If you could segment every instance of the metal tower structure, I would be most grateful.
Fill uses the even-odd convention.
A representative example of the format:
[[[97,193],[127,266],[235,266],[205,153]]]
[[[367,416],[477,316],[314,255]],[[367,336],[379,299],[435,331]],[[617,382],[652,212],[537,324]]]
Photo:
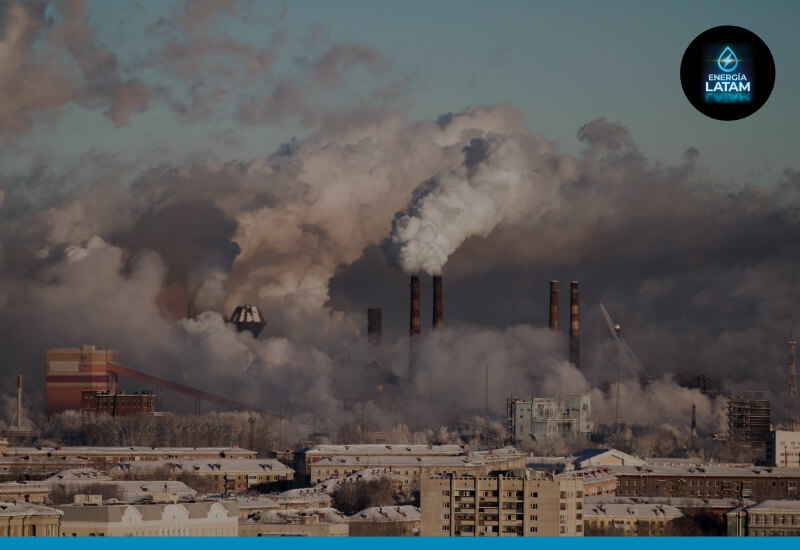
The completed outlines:
[[[796,404],[797,398],[797,385],[796,362],[795,351],[796,343],[791,333],[790,338],[788,343],[789,347],[788,362],[788,378],[789,400],[788,408],[789,410],[789,429],[794,432],[800,423],[798,420]]]
[[[620,324],[614,322],[604,305],[600,302],[600,307],[601,313],[606,323],[611,339],[614,340],[632,365],[639,371],[641,377],[645,379],[649,378],[643,367],[633,351],[623,338]],[[616,370],[616,427],[618,433],[621,426],[620,403],[620,366],[618,360]]]

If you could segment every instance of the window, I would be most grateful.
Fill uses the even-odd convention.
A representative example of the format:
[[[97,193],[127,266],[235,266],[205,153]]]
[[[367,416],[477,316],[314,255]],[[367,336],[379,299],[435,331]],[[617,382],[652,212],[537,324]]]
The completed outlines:
[[[536,526],[532,526],[529,528],[529,532],[532,533],[537,533],[538,531],[538,527]]]
[[[538,521],[538,516],[536,515],[531,515],[530,518],[531,521]]]

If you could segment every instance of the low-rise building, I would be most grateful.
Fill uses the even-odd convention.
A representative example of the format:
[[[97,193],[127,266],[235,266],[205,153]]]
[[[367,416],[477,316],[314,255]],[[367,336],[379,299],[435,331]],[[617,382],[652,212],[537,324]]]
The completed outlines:
[[[479,451],[468,451],[461,455],[450,456],[446,455],[382,455],[350,456],[346,455],[322,458],[310,464],[310,482],[315,483],[329,479],[346,477],[362,470],[379,469],[387,474],[398,477],[404,485],[411,485],[418,482],[423,474],[436,475],[452,473],[461,475],[473,473],[487,475],[492,472],[525,467],[526,456],[512,447]]]
[[[116,464],[108,470],[111,477],[124,477],[132,474],[140,477],[150,472],[175,478],[185,475],[198,477],[209,481],[209,492],[229,492],[234,493],[243,492],[258,486],[266,486],[273,483],[290,481],[294,478],[294,470],[274,459],[206,459],[185,458],[171,460],[135,461]]]
[[[616,492],[617,478],[610,472],[608,468],[584,468],[582,469],[565,472],[561,475],[572,477],[579,477],[583,479],[585,497],[604,496],[614,496]]]
[[[38,504],[44,504],[48,502],[50,491],[49,486],[45,483],[21,481],[22,482],[8,482],[0,483],[0,499],[11,499]]]
[[[239,512],[235,502],[198,502],[196,503],[142,504],[71,505],[58,507],[63,513],[60,531],[63,536],[237,536]]]
[[[423,476],[420,485],[420,535],[425,536],[583,536],[583,482],[581,478],[554,476],[533,470],[521,469],[489,476],[471,475]]]
[[[154,414],[156,410],[156,396],[151,390],[140,394],[128,394],[117,391],[107,391],[91,389],[83,389],[81,397],[81,412],[88,414],[116,416],[127,416],[139,414]]]
[[[29,460],[36,459],[43,459],[55,461],[76,459],[90,462],[90,466],[103,470],[117,463],[189,458],[217,459],[226,458],[256,458],[257,452],[236,447],[125,447],[63,446],[65,447],[8,447],[5,452],[6,457],[23,457]],[[62,470],[68,467],[63,465],[58,469]]]
[[[348,517],[348,521],[350,525],[349,532],[350,536],[415,536],[419,534],[420,512],[415,506],[384,506],[367,508]]]
[[[789,431],[775,430],[767,433],[766,442],[766,458],[767,464],[778,467],[787,467],[800,468],[800,432],[796,431]]]
[[[666,534],[669,523],[675,519],[684,517],[683,513],[675,507],[659,504],[601,504],[586,504],[584,515],[585,527],[587,535],[597,535],[601,534],[620,535],[661,536]]]
[[[59,510],[39,505],[12,499],[0,499],[0,536],[28,537],[35,536],[58,536],[60,518],[62,514]]]
[[[98,492],[107,498],[111,496],[120,500],[133,501],[163,494],[173,495],[177,497],[193,497],[198,493],[183,482],[172,480],[127,480],[115,479],[96,470],[90,469],[79,469],[60,472],[50,477],[44,482],[53,494],[68,494],[73,495],[84,492],[89,493]]]
[[[800,500],[768,500],[756,504],[741,506],[733,509],[726,513],[727,531],[728,536],[800,536]]]
[[[11,457],[0,457],[0,481],[42,480],[62,470],[72,468],[86,468],[90,466],[88,460],[72,457],[68,458],[63,457],[30,456],[24,455]]]
[[[239,536],[349,536],[349,525],[344,514],[332,508],[310,509],[272,510],[255,513],[239,523]]]
[[[800,482],[800,468],[782,468],[726,465],[710,463],[693,464],[683,461],[655,464],[648,461],[644,466],[609,465],[609,471],[619,479],[616,490],[617,496],[681,497],[715,499],[723,498],[763,500],[784,498],[798,495],[798,486]]]

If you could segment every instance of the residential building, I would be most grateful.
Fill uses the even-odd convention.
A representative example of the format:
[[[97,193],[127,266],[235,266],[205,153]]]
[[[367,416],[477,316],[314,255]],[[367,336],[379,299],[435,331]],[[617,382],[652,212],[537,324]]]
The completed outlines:
[[[8,482],[0,483],[0,499],[11,499],[38,504],[43,504],[47,503],[50,492],[49,486],[45,483],[31,482],[24,481],[20,482]]]
[[[794,431],[773,430],[767,433],[766,440],[766,456],[767,464],[774,466],[800,468],[800,432]]]
[[[62,513],[56,509],[12,499],[0,499],[0,537],[7,536],[21,537],[44,536],[58,536],[60,518]]]
[[[415,536],[419,534],[420,513],[418,508],[414,506],[384,506],[367,508],[348,517],[350,536]]]
[[[194,503],[145,504],[70,505],[57,507],[63,512],[60,531],[63,536],[237,536],[239,511],[235,503],[229,502],[198,502]]]
[[[4,456],[10,458],[23,458],[27,460],[40,459],[62,464],[55,471],[78,466],[65,465],[64,460],[78,459],[84,463],[89,462],[92,467],[104,470],[117,463],[133,461],[138,462],[172,459],[193,458],[213,459],[230,458],[256,458],[257,452],[237,447],[143,447],[66,446],[62,447],[7,447]],[[0,467],[6,458],[1,458]]]
[[[293,470],[274,459],[218,459],[212,460],[191,458],[175,459],[174,460],[134,461],[116,464],[108,470],[111,477],[122,477],[132,474],[141,475],[150,472],[173,479],[184,475],[198,477],[210,481],[209,492],[243,492],[258,486],[265,486],[273,483],[289,481],[294,478]]]
[[[690,463],[679,459],[672,462],[656,464],[649,461],[644,466],[609,465],[608,470],[619,479],[616,490],[617,496],[681,497],[704,498],[710,499],[723,498],[763,500],[792,497],[799,494],[798,489],[800,482],[800,468],[783,468],[744,466],[734,466],[712,463]]]
[[[583,536],[583,482],[581,478],[554,476],[528,469],[519,469],[493,475],[469,475],[423,476],[420,485],[420,536]]]
[[[555,437],[578,439],[587,441],[592,430],[590,399],[590,394],[570,393],[566,402],[555,398],[539,398],[533,397],[526,399],[509,398],[507,402],[507,437],[510,442],[531,441],[541,441]]]
[[[239,536],[245,536],[349,536],[349,526],[346,515],[332,508],[318,508],[316,509],[298,509],[265,511],[251,515],[246,520],[239,522]]]
[[[583,479],[585,497],[606,496],[614,496],[616,493],[617,477],[610,473],[609,468],[585,468],[582,469],[564,472],[560,475],[571,477],[579,477]]]
[[[516,468],[524,468],[526,456],[512,447],[505,447],[486,451],[468,451],[464,454],[455,456],[405,455],[395,455],[339,456],[322,458],[310,464],[310,482],[315,483],[329,479],[346,477],[362,470],[379,468],[388,474],[398,476],[404,485],[412,485],[418,483],[423,474],[434,475],[453,473],[460,475],[473,473],[487,475],[491,472]]]
[[[759,503],[737,507],[726,514],[728,536],[800,536],[800,500],[768,500]]]
[[[586,504],[584,514],[585,529],[588,535],[608,534],[615,535],[661,536],[668,534],[667,529],[670,522],[678,518],[684,517],[683,513],[675,507],[659,504],[616,504],[612,503],[604,504]]]

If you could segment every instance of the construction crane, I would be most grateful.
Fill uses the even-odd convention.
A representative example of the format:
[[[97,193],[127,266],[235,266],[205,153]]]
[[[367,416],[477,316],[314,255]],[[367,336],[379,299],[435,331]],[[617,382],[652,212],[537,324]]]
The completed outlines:
[[[650,378],[649,377],[635,354],[626,341],[622,338],[622,329],[620,324],[614,322],[604,305],[600,302],[600,310],[608,329],[611,338],[628,358],[630,363],[639,371],[641,377],[646,380]],[[619,432],[621,423],[620,412],[620,369],[619,360],[616,365],[616,426],[617,432]]]

